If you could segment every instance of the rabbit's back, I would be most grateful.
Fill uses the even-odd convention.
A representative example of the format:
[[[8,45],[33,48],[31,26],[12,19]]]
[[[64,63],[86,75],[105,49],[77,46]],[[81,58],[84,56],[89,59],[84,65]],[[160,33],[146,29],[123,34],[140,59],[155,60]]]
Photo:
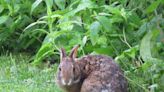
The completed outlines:
[[[117,64],[109,57],[101,55],[89,55],[87,56],[81,57],[77,63],[79,63],[82,69],[81,69],[83,73],[84,79],[84,81],[81,88],[81,92],[127,92],[127,83],[125,79],[121,70]]]

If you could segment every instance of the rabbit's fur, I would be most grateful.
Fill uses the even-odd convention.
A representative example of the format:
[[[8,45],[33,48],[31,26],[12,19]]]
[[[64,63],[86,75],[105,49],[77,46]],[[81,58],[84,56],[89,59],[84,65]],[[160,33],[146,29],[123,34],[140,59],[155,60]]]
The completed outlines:
[[[64,92],[127,92],[127,82],[123,75],[122,71],[121,70],[117,64],[109,57],[101,55],[89,55],[82,57],[78,59],[75,59],[77,51],[78,46],[77,46],[73,48],[69,57],[67,57],[65,52],[63,48],[61,51],[61,60],[58,71],[57,78],[57,82],[60,87],[66,91]]]

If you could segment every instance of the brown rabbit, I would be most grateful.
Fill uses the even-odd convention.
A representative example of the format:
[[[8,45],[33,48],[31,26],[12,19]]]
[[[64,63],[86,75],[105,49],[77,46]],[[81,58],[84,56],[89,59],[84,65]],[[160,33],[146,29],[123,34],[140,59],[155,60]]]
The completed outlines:
[[[78,46],[75,46],[72,50],[69,56],[67,57],[65,52],[64,49],[61,49],[61,60],[58,71],[57,76],[57,83],[61,88],[65,90],[65,92],[127,92],[127,82],[123,75],[122,71],[121,70],[117,64],[110,58],[106,56],[100,55],[89,55],[82,57],[78,59],[75,58],[77,54],[77,52]]]

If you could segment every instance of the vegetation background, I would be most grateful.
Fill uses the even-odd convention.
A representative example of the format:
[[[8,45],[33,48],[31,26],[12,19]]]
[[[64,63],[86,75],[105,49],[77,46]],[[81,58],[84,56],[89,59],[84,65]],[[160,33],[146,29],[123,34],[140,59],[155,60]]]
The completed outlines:
[[[129,92],[163,92],[164,88],[164,17],[164,0],[0,0],[0,71],[0,91],[3,92],[53,92],[61,92],[54,82],[56,69],[59,62],[59,55],[58,48],[64,47],[69,52],[72,47],[77,44],[80,44],[79,57],[88,54],[105,54],[113,57],[123,70],[129,83]],[[50,66],[53,62],[54,64]]]

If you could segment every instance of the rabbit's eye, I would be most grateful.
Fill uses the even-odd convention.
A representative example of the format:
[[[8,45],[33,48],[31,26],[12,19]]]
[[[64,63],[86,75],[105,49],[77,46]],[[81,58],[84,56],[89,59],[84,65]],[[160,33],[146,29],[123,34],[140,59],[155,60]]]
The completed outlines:
[[[73,67],[73,72],[75,72],[75,67]]]
[[[61,68],[59,66],[59,71],[61,71]]]

